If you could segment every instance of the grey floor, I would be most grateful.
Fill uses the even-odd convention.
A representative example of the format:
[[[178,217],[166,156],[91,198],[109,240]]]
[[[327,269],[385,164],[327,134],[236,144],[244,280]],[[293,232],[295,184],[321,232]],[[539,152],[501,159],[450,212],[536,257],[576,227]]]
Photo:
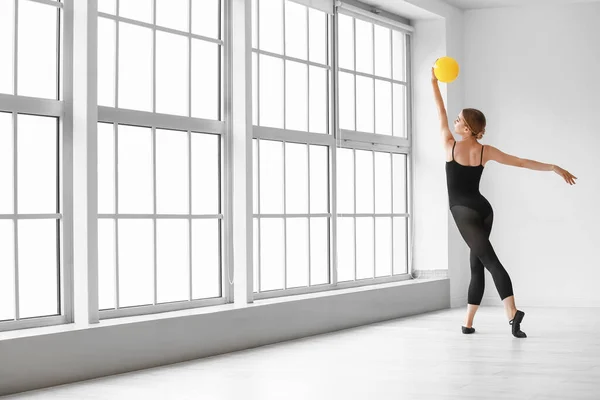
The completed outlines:
[[[501,307],[480,307],[474,325],[478,332],[464,336],[460,331],[465,309],[445,310],[347,330],[184,363],[10,396],[1,399],[69,400],[104,399],[238,399],[248,400],[285,399],[411,399],[544,399],[551,400],[600,399],[600,311],[596,308],[522,308],[526,313],[522,328],[528,335],[527,339],[513,338]]]

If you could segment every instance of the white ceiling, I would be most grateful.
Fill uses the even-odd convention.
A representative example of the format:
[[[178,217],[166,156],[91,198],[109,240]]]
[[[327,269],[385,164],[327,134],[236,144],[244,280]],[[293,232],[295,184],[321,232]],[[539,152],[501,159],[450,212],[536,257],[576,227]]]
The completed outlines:
[[[553,5],[588,2],[595,2],[599,0],[442,0],[461,9],[474,9],[485,8],[504,7],[527,6],[534,6]]]

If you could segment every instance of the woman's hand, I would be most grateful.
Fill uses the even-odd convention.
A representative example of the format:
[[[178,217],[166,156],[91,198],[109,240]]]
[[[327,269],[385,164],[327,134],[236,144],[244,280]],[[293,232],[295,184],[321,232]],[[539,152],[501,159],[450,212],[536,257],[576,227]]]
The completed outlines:
[[[571,185],[575,184],[575,181],[577,178],[567,171],[558,166],[554,165],[553,164],[552,170],[561,176],[565,181]]]
[[[431,79],[432,83],[437,83],[438,81],[437,77],[435,75],[434,71],[434,67],[432,67],[431,70],[432,76],[431,74]]]

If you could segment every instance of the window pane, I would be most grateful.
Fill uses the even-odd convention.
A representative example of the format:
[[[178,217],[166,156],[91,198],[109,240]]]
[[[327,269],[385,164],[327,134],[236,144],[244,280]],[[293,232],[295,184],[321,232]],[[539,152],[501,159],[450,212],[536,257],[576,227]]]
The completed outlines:
[[[311,280],[310,284],[313,285],[325,284],[329,283],[329,218],[311,218],[310,223],[310,242]]]
[[[189,220],[166,220],[158,219],[157,222],[157,303],[188,300],[190,292],[189,246],[188,229]]]
[[[188,32],[188,6],[189,0],[156,0],[156,10],[157,14],[156,19],[157,25],[163,26],[182,31]]]
[[[279,54],[283,54],[283,0],[260,0],[259,5],[259,34],[260,48],[263,50]]]
[[[406,204],[406,155],[394,154],[393,157],[393,213],[407,213]]]
[[[97,157],[98,163],[97,171],[98,179],[98,213],[115,213],[115,154],[114,125],[99,122],[97,135],[98,143],[98,153]]]
[[[107,219],[98,219],[98,252],[99,310],[116,308],[116,289],[115,284],[116,266],[115,262],[116,258],[116,252],[115,221]]]
[[[402,85],[397,84],[393,84],[393,119],[394,117],[393,125],[393,135],[399,137],[407,137],[406,132],[406,87]]]
[[[252,52],[252,87],[253,97],[252,101],[253,111],[253,125],[259,125],[258,118],[259,103],[258,100],[258,57],[257,53]]]
[[[219,220],[196,219],[192,221],[192,249],[193,253],[192,264],[193,299],[198,299],[216,297],[221,297],[220,261],[219,240]]]
[[[394,232],[394,260],[393,271],[394,275],[408,273],[407,264],[407,236],[406,232],[407,228],[407,218],[394,218],[393,226]]]
[[[12,114],[6,113],[0,113],[0,214],[4,213],[8,214],[13,213],[13,199],[14,195],[13,188],[13,157],[14,153],[13,142],[13,131]]]
[[[152,30],[147,28],[132,25],[125,23],[119,23],[119,72],[118,104],[119,108],[132,109],[146,111],[152,111]]]
[[[14,288],[15,288],[14,271],[14,232],[13,221],[9,220],[0,220],[0,321],[5,320],[14,319],[15,315]]]
[[[355,130],[355,81],[354,83],[355,76],[351,74],[340,72],[339,75],[339,97],[340,119],[340,129]]]
[[[57,220],[18,220],[18,264],[19,286],[19,318],[25,318],[46,316],[59,314],[59,294],[58,290],[59,274],[57,259]]]
[[[157,212],[167,214],[183,214],[188,213],[188,188],[189,184],[188,179],[189,175],[188,162],[188,136],[187,132],[156,129],[156,184]]]
[[[269,218],[261,220],[261,241],[260,245],[261,251],[261,274],[260,278],[261,282],[261,291],[275,290],[284,288],[284,270],[285,266],[284,251],[284,240],[283,219]]]
[[[116,0],[98,0],[98,11],[111,14],[115,14],[116,12]]]
[[[357,123],[357,130],[363,132],[374,133],[374,83],[372,78],[368,78],[361,76],[356,76],[356,96],[357,102],[356,106],[357,118],[356,125]]]
[[[370,217],[361,217],[356,219],[356,240],[357,246],[356,253],[357,279],[374,278],[374,219]]]
[[[309,9],[309,57],[310,61],[323,64],[327,64],[327,44],[328,40],[327,29],[327,17],[326,13],[310,8]]]
[[[307,131],[308,125],[308,78],[307,65],[286,60],[286,128],[292,130]]]
[[[392,192],[391,163],[391,154],[379,152],[375,152],[375,213],[392,213],[391,201]]]
[[[310,95],[309,108],[310,121],[309,126],[309,131],[315,133],[321,133],[326,134],[328,130],[327,122],[328,108],[328,100],[327,95],[328,83],[327,76],[328,72],[326,69],[312,66],[309,67],[310,80],[309,95]]]
[[[337,212],[343,214],[349,214],[354,213],[354,159],[353,150],[340,148],[337,152]]]
[[[152,23],[152,0],[119,0],[119,16],[140,21],[148,23]]]
[[[373,156],[373,152],[370,151],[356,150],[356,213],[374,213],[374,189]]]
[[[375,108],[376,116],[375,122],[376,122],[376,134],[392,135],[392,84],[388,82],[375,79],[375,88],[376,104]]]
[[[339,62],[339,67],[345,69],[354,70],[354,37],[353,18],[342,14],[338,14],[338,34],[339,48],[338,52]]]
[[[310,146],[310,209],[311,213],[329,213],[329,207],[328,202],[329,198],[329,159],[328,155],[329,149],[325,146],[314,146]]]
[[[307,7],[287,0],[285,6],[286,20],[285,28],[286,30],[285,35],[286,47],[285,45],[286,55],[288,56],[305,60],[307,59]],[[261,24],[268,23],[270,22],[261,20]]]
[[[354,229],[354,218],[345,218],[338,218],[337,227],[337,261],[338,265],[337,269],[338,277],[338,282],[354,280],[355,276],[354,265],[355,252]]]
[[[260,65],[259,102],[260,122],[261,126],[265,126],[277,128],[283,128],[284,105],[283,88],[283,60],[268,56],[260,55]]]
[[[259,142],[260,148],[259,170],[260,176],[260,208],[261,214],[283,214],[283,165],[284,161],[283,154],[283,143],[274,141],[262,140]]]
[[[355,19],[356,29],[356,70],[365,73],[373,74],[373,24],[363,21],[359,19]]]
[[[286,233],[287,247],[287,274],[286,276],[287,280],[286,287],[291,288],[295,287],[308,286],[309,257],[308,228],[308,218],[289,218],[286,223],[287,235]]]
[[[156,31],[156,111],[160,113],[188,116],[188,39],[182,36]]]
[[[192,38],[192,81],[191,86],[192,94],[192,117],[216,120],[219,120],[219,106],[220,80],[219,57],[219,45],[198,40]]]
[[[396,31],[392,31],[393,43],[393,79],[403,81],[405,81],[405,40],[405,36],[403,33]]]
[[[29,1],[19,1],[18,41],[18,95],[53,99],[57,99],[57,80],[58,32],[57,28],[58,16],[58,9],[55,7]],[[2,58],[7,56],[3,53]]]
[[[18,133],[17,140],[18,163],[17,167],[18,197],[18,212],[22,214],[45,213],[57,213],[57,118],[23,115],[18,115],[17,120]]]
[[[115,107],[115,71],[116,67],[115,63],[116,51],[116,30],[115,21],[104,18],[98,18],[98,52],[97,56],[98,66],[98,94],[98,105],[111,107]]]
[[[376,239],[375,243],[376,255],[376,277],[387,276],[392,275],[392,218],[376,218],[375,222],[376,226]]]
[[[252,2],[252,48],[256,49],[258,46],[258,0],[251,0]]]
[[[286,199],[286,214],[304,214],[308,213],[308,162],[307,145],[303,144],[286,143],[285,146]]]
[[[390,29],[375,25],[375,75],[391,78],[391,34]]]
[[[217,39],[220,38],[219,31],[219,23],[220,19],[219,14],[219,0],[191,0],[192,12],[192,33],[203,36]]]
[[[119,307],[146,305],[153,304],[154,290],[153,224],[152,220],[132,219],[120,219],[118,225],[119,289]]]
[[[191,163],[192,173],[192,214],[210,214],[215,215],[219,213],[220,197],[220,137],[215,135],[192,133],[191,137],[192,149],[191,147],[192,157]]]
[[[259,223],[257,218],[253,218],[253,292],[258,292],[259,288],[259,274],[258,270],[259,266],[259,245],[258,247],[259,239],[259,231],[258,229]]]
[[[258,175],[259,171],[258,168],[258,161],[259,157],[258,152],[258,143],[257,139],[253,139],[253,160],[252,158],[253,164],[253,214],[258,214]]]
[[[0,54],[3,54],[0,58],[0,93],[13,94],[13,58],[12,54],[13,48],[13,42],[14,20],[13,0],[0,0]]]
[[[152,140],[150,128],[119,125],[118,130],[118,208],[119,213],[137,213],[148,214],[153,212],[153,184],[152,151]]]

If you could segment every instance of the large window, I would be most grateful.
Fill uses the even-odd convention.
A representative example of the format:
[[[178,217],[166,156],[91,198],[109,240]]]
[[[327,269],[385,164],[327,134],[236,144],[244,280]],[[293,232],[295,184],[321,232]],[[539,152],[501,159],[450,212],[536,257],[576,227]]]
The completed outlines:
[[[62,289],[65,281],[64,258],[70,253],[68,224],[63,225],[63,196],[70,191],[62,178],[70,169],[68,160],[63,159],[63,135],[62,128],[63,108],[61,79],[63,72],[60,54],[64,52],[63,41],[62,3],[27,0],[0,0],[0,330],[31,327],[66,322],[69,305],[65,298],[66,291]]]
[[[98,139],[98,201],[99,305],[102,317],[109,317],[222,303],[221,255],[222,251],[222,137],[224,130],[222,111],[222,68],[223,50],[221,5],[219,0],[121,0],[117,1],[99,1],[98,42],[98,98],[99,112]]]

